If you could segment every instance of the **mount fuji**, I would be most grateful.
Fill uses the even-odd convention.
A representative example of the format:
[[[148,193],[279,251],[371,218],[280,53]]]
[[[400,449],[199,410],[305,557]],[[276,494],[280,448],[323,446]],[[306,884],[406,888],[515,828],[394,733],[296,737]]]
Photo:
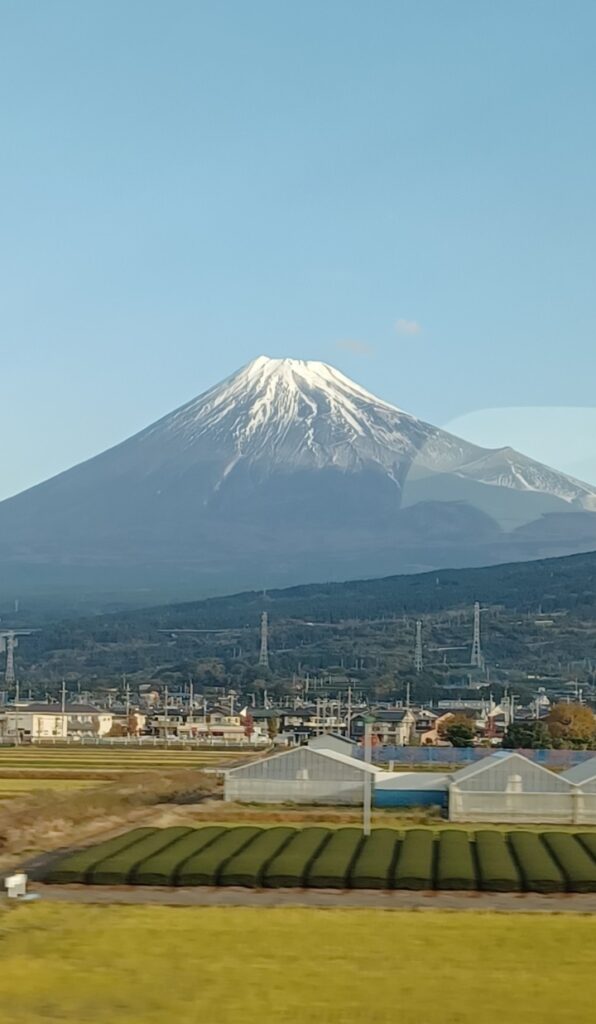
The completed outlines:
[[[0,504],[0,577],[3,591],[79,586],[88,592],[147,591],[147,598],[195,596],[242,587],[261,587],[520,560],[596,549],[596,489],[507,448],[486,450],[441,430],[381,400],[325,363],[260,357],[203,394],[117,446]]]

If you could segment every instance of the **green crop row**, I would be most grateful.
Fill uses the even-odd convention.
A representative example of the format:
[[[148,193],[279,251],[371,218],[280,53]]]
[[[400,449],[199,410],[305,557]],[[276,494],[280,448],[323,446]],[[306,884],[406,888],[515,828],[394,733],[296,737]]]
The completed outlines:
[[[498,831],[487,830],[476,833],[475,849],[476,853],[478,879],[479,883],[478,888],[495,892],[507,892],[518,891],[522,888],[519,871],[505,834]]]
[[[428,829],[411,829],[403,832],[382,827],[365,838],[359,828],[290,827],[210,826],[194,829],[180,826],[162,829],[142,828],[57,860],[46,872],[46,883],[128,884],[193,886],[218,885],[273,888],[288,887],[441,890],[533,891],[543,893],[596,891],[596,834],[515,831],[508,834],[487,829],[472,835],[460,830],[444,830],[436,835]]]
[[[473,846],[465,832],[454,830],[446,830],[440,833],[438,843],[436,871],[436,889],[461,890],[474,890],[477,886],[475,865],[473,857]]]
[[[350,872],[363,841],[362,830],[352,827],[345,827],[333,832],[329,840],[312,862],[306,876],[306,883],[308,887],[321,888],[348,888]]]
[[[291,887],[300,887],[304,885],[310,867],[318,853],[322,850],[330,838],[331,832],[323,827],[313,827],[297,830],[289,842],[269,863],[263,875],[263,885],[268,888]]]
[[[98,845],[81,850],[63,858],[49,868],[44,880],[49,883],[83,883],[88,881],[91,870],[103,859],[135,846],[148,836],[153,834],[156,830],[152,828],[139,828]]]

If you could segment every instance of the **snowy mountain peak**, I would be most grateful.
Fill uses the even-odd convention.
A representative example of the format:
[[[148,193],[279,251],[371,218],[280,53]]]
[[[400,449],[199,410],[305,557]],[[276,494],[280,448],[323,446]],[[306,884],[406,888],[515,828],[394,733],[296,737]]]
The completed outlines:
[[[416,418],[377,397],[325,362],[260,356],[215,386],[144,431],[141,436],[154,443],[161,440],[188,452],[206,452],[222,466],[214,486],[217,490],[238,466],[258,463],[260,473],[289,472],[295,469],[334,469],[347,472],[365,469],[380,471],[401,487],[415,466],[417,475],[450,473],[491,486],[549,494],[587,508],[596,507],[596,490],[505,447],[493,450],[483,449]]]
[[[402,412],[394,406],[381,400],[330,365],[320,361],[312,361],[287,358],[272,358],[264,355],[256,358],[212,390],[223,393],[231,386],[235,392],[238,388],[247,389],[261,389],[266,386],[275,393],[276,398],[281,391],[289,392],[324,391],[340,406],[351,400],[357,400],[385,406],[396,412]]]
[[[231,462],[239,459],[266,460],[269,464],[310,468],[329,466],[346,470],[374,463],[393,476],[397,463],[413,460],[422,449],[430,445],[433,460],[447,455],[447,465],[459,464],[464,456],[473,457],[477,449],[445,434],[373,395],[333,367],[322,362],[260,356],[223,381],[150,428],[152,434],[157,431],[183,438],[185,445],[196,445],[207,438],[216,450],[225,450]]]

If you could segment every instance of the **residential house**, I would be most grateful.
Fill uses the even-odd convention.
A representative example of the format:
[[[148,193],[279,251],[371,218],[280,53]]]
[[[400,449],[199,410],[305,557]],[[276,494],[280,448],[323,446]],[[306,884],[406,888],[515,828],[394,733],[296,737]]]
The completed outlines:
[[[415,737],[416,723],[416,717],[413,711],[407,708],[393,709],[370,712],[374,719],[372,726],[372,733],[373,743],[388,746],[402,746],[409,745]],[[364,737],[364,726],[366,715],[359,713],[352,717],[351,724],[351,734],[357,741],[362,741]]]

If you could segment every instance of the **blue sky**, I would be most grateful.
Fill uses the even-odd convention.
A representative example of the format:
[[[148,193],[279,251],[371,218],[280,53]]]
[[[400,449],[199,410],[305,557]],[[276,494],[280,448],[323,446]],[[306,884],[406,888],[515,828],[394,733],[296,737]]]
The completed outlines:
[[[115,443],[195,395],[258,354],[324,359],[386,399],[439,425],[459,424],[473,440],[516,445],[571,470],[580,466],[596,481],[594,426],[595,340],[596,139],[594,134],[596,5],[590,2],[452,0],[283,2],[187,0],[2,0],[0,7],[0,276],[0,427],[4,444],[0,496],[11,494]]]

